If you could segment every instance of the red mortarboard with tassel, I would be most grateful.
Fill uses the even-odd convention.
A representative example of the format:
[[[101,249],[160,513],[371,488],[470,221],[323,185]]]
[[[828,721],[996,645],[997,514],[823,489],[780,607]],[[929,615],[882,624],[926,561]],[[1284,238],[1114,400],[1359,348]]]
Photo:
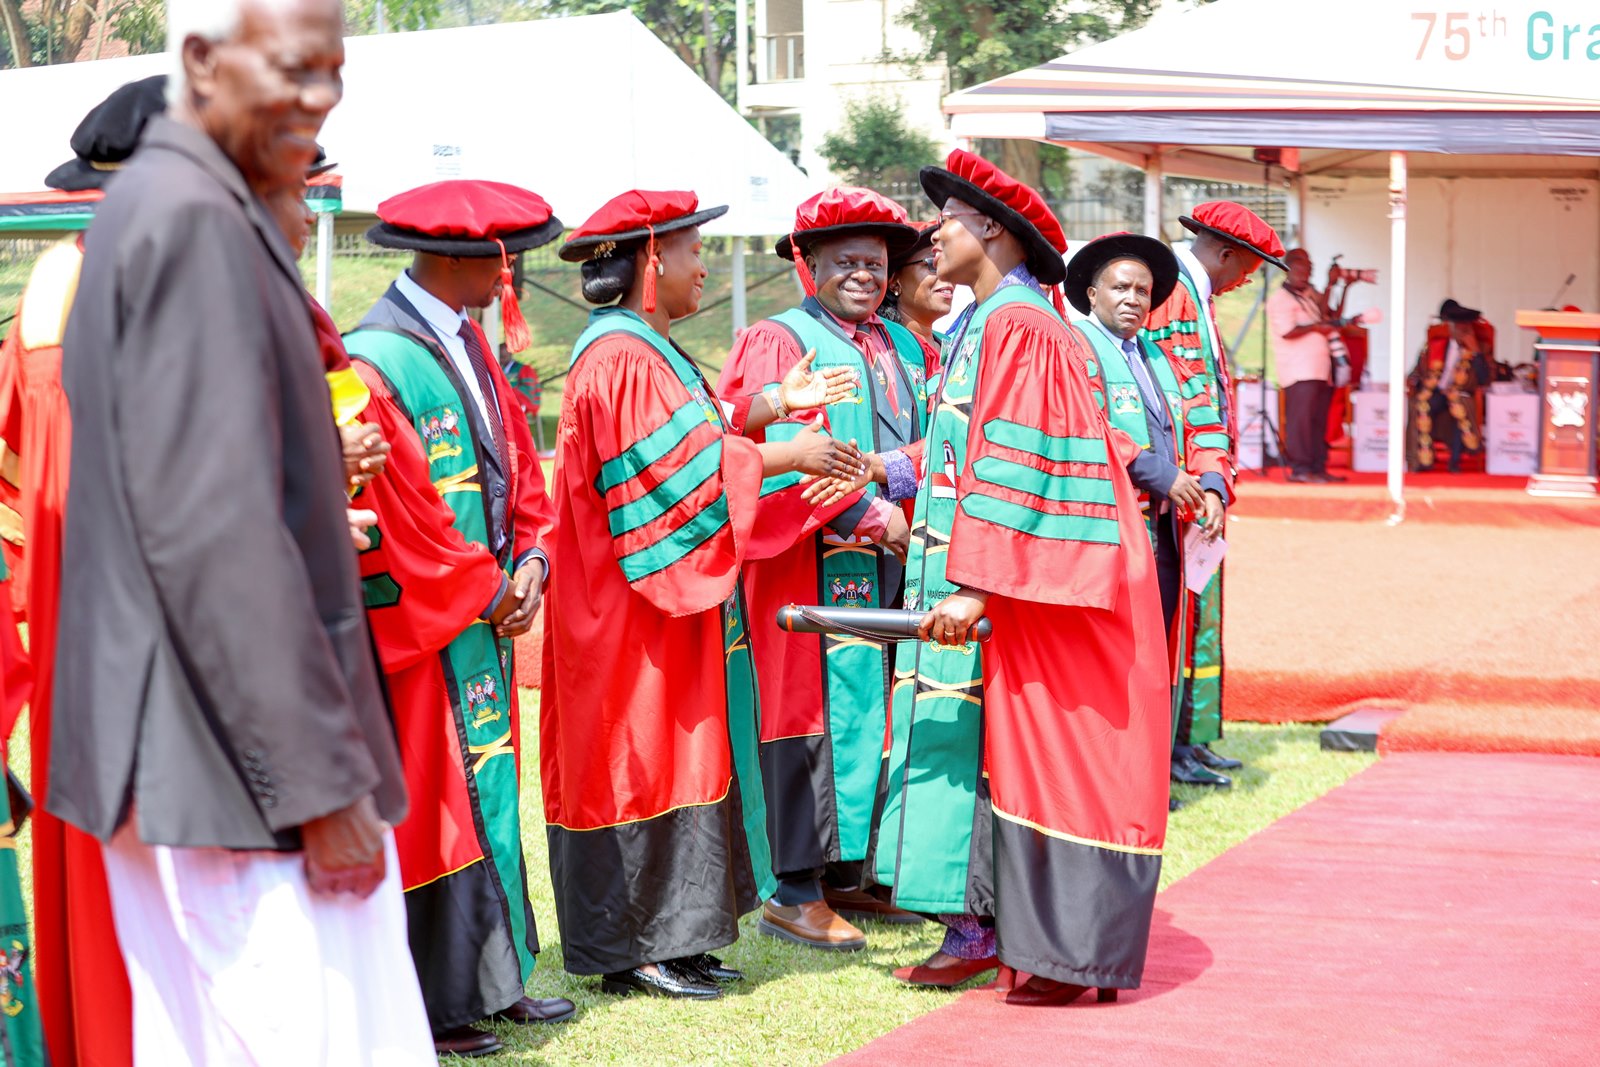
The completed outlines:
[[[916,244],[919,234],[902,206],[874,191],[857,187],[842,186],[824,190],[797,206],[793,231],[776,242],[775,251],[780,257],[793,260],[807,295],[815,295],[816,285],[804,260],[805,253],[816,242],[832,237],[862,234],[881,236],[886,242],[888,255],[891,259]]]
[[[954,198],[969,205],[1015,234],[1023,244],[1028,268],[1040,284],[1050,288],[1052,300],[1065,318],[1065,311],[1057,288],[1066,278],[1065,256],[1068,245],[1063,229],[1041,194],[1013,178],[984,158],[968,151],[957,149],[951,152],[944,167],[923,167],[919,179],[928,197],[942,210],[948,200]]]
[[[727,213],[726,205],[699,210],[697,194],[683,190],[661,191],[630,190],[611,199],[577,229],[561,248],[559,256],[568,262],[581,262],[616,254],[619,248],[640,240],[644,240],[648,262],[643,281],[642,304],[645,311],[652,312],[656,309],[655,290],[660,261],[657,252],[657,239],[665,234],[701,224]]]
[[[513,352],[524,350],[532,341],[513,283],[512,255],[545,245],[559,236],[564,227],[543,198],[525,189],[505,183],[469,180],[450,180],[422,186],[392,197],[378,205],[379,223],[368,230],[367,238],[380,246],[449,257],[472,258],[501,258],[500,304],[506,345]]]

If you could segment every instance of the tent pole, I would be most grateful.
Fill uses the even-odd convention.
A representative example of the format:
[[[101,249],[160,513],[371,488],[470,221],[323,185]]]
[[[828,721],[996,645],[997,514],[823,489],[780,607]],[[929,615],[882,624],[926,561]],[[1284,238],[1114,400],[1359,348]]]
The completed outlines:
[[[742,234],[731,238],[732,252],[731,275],[732,273],[731,310],[733,339],[736,341],[740,333],[747,325],[746,286],[745,238]]]
[[[1408,193],[1407,152],[1395,151],[1390,153],[1390,176],[1389,187],[1391,234],[1390,270],[1391,284],[1390,302],[1391,308],[1390,326],[1387,485],[1394,509],[1389,521],[1392,525],[1403,520],[1405,508],[1403,492],[1405,460],[1406,395],[1405,380],[1406,275],[1407,259],[1407,197]]]
[[[329,213],[318,213],[317,220],[316,264],[316,294],[318,302],[326,309],[331,308],[331,275],[334,229],[333,216]]]
[[[1164,208],[1163,201],[1163,160],[1158,150],[1147,157],[1145,168],[1144,211],[1144,231],[1146,235],[1161,240]]]

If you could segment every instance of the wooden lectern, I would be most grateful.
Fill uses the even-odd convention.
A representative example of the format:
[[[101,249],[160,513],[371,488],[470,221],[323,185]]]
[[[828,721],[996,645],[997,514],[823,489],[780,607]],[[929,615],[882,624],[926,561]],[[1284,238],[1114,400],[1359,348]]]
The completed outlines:
[[[1536,331],[1535,349],[1539,367],[1540,403],[1538,470],[1528,483],[1528,493],[1545,496],[1590,497],[1597,496],[1597,449],[1596,418],[1600,413],[1600,314],[1519,310],[1516,315],[1516,325]]]

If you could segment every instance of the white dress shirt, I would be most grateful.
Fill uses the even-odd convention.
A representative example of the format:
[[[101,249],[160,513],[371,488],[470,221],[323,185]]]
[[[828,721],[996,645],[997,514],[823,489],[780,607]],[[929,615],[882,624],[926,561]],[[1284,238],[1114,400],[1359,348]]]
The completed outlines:
[[[395,286],[420,314],[438,339],[477,406],[484,426],[491,425],[487,405],[478,383],[478,376],[470,361],[465,344],[459,333],[462,324],[470,320],[464,311],[456,311],[415,282],[406,270],[395,281]]]

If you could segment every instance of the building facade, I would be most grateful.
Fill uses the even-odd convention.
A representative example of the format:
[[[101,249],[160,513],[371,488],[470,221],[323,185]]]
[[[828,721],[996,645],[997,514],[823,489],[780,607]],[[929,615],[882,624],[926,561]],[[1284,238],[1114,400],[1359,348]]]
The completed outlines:
[[[736,0],[739,9],[738,34],[745,62],[738,65],[738,106],[741,113],[758,122],[775,142],[787,143],[798,163],[810,176],[827,182],[834,178],[817,148],[825,137],[843,128],[849,103],[875,97],[898,102],[909,126],[946,146],[954,146],[940,105],[948,87],[943,63],[916,63],[909,59],[921,49],[920,35],[900,21],[909,0]]]

